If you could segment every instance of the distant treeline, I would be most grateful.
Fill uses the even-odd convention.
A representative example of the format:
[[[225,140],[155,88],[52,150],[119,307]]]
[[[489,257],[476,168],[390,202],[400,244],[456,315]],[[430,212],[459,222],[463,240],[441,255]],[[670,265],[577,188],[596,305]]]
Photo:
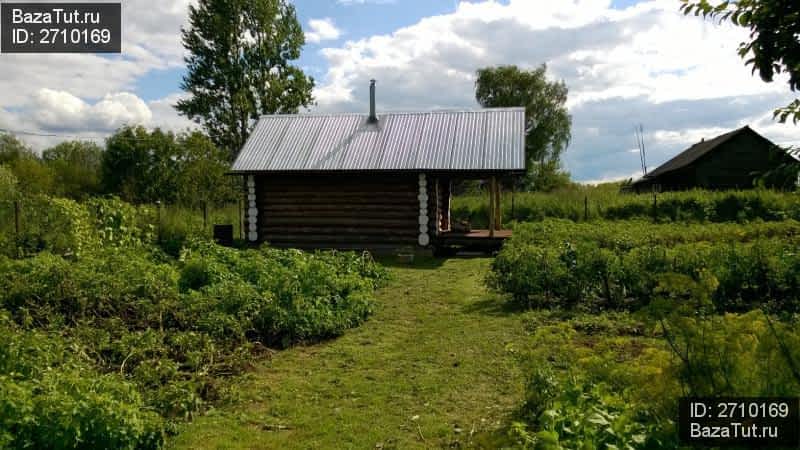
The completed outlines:
[[[0,134],[0,172],[0,176],[15,178],[20,195],[44,194],[81,200],[98,195],[114,195],[132,203],[152,203],[157,201],[188,206],[199,206],[203,204],[222,204],[236,200],[236,179],[225,175],[230,163],[228,154],[220,150],[203,133],[196,131],[179,133],[165,132],[159,129],[148,130],[140,126],[121,128],[106,140],[104,148],[90,141],[66,141],[46,149],[39,155],[11,134]]]

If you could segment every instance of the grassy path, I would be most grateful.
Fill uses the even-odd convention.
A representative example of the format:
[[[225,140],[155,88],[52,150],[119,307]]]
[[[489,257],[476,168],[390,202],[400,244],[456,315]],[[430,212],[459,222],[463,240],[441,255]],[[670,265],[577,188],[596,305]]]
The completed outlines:
[[[524,337],[519,317],[501,310],[500,303],[484,290],[482,281],[488,269],[489,259],[462,259],[438,260],[423,259],[410,266],[392,267],[393,281],[379,292],[377,311],[367,323],[337,339],[325,343],[282,351],[243,380],[243,401],[234,406],[217,410],[185,427],[170,443],[176,448],[221,449],[279,449],[302,448],[339,449],[477,447],[485,446],[521,400],[523,384],[513,357],[505,350],[507,343],[522,345]]]

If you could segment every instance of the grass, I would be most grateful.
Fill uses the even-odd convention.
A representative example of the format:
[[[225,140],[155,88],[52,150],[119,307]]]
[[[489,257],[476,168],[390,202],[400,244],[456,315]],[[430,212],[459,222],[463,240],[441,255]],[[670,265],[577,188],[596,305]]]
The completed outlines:
[[[413,265],[392,264],[393,282],[379,292],[377,312],[366,324],[336,340],[279,352],[241,381],[242,398],[234,404],[214,411],[184,427],[170,445],[174,448],[210,449],[333,448],[435,448],[455,445],[491,447],[522,398],[524,383],[518,364],[505,346],[524,347],[526,333],[517,313],[502,309],[505,303],[488,294],[482,284],[490,262],[489,258],[437,260],[419,257]]]
[[[503,192],[501,206],[504,224],[509,224],[513,221],[538,221],[548,218],[559,218],[577,221],[653,219],[653,196],[649,194],[620,194],[618,184],[606,184],[597,186],[572,186],[549,193],[533,192]],[[690,191],[658,193],[656,215],[657,221],[704,222],[716,222],[762,220],[772,221],[790,218],[800,219],[800,196],[796,193],[761,190],[721,191],[690,190]],[[453,221],[470,220],[473,228],[487,227],[488,217],[488,195],[457,195],[452,199],[451,216]]]

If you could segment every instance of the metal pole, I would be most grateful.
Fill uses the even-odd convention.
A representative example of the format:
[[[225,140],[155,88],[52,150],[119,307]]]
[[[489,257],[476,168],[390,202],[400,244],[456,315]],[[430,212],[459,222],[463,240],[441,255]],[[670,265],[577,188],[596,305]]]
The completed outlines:
[[[203,212],[203,216],[204,230],[208,229],[207,228],[207,217],[208,213],[207,208],[207,203],[208,202],[204,201],[202,206]]]

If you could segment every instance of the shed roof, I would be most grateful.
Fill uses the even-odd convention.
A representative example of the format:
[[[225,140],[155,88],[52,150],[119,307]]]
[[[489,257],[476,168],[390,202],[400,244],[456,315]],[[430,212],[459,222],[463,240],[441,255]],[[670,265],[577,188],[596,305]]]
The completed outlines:
[[[745,133],[751,133],[763,140],[771,146],[776,145],[758,133],[748,126],[740,128],[708,140],[704,140],[693,145],[658,167],[636,182],[637,183],[650,181],[654,178],[658,177],[662,175],[688,166],[707,154],[718,148],[735,137]]]
[[[232,166],[232,173],[273,172],[396,171],[524,171],[525,126],[524,108],[496,108],[464,111],[440,111],[378,114],[378,124],[368,124],[368,114],[298,115],[280,115],[262,116]]]

